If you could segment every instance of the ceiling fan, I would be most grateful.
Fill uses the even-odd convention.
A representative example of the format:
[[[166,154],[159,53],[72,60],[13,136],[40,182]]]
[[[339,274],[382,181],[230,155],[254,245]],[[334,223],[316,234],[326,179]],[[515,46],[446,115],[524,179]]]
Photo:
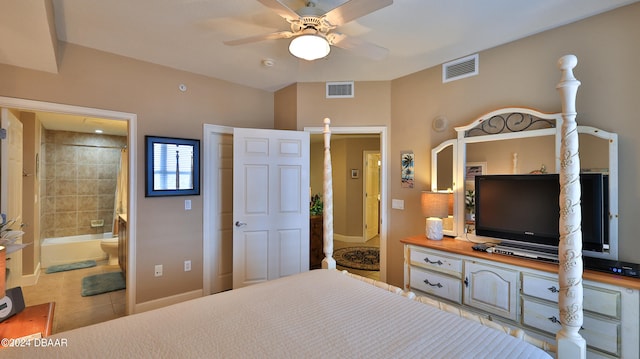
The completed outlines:
[[[387,54],[389,50],[356,38],[350,37],[333,31],[337,27],[392,4],[394,0],[350,0],[326,13],[316,6],[316,1],[308,1],[305,6],[296,12],[278,0],[257,0],[262,4],[274,11],[290,24],[291,31],[283,31],[243,38],[224,42],[224,44],[233,46],[266,40],[293,38],[289,47],[290,52],[295,56],[310,61],[327,56],[330,51],[330,46],[334,46],[355,52],[360,55],[375,59],[383,59]]]

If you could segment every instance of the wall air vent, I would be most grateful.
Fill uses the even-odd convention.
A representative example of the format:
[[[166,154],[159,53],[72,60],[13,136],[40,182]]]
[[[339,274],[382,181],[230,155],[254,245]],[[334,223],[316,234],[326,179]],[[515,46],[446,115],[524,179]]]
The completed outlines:
[[[479,58],[478,54],[475,54],[443,64],[442,66],[443,82],[444,83],[456,80],[477,75],[479,72]]]
[[[348,82],[326,82],[326,98],[354,98],[354,81]]]

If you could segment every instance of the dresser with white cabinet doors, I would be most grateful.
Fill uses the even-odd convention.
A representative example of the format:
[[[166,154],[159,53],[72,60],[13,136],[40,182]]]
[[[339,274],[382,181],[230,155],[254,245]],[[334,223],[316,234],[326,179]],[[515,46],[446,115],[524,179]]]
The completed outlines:
[[[487,317],[513,328],[522,328],[530,334],[551,342],[555,342],[555,334],[560,328],[557,304],[558,296],[557,265],[495,254],[473,251],[469,242],[457,240],[430,241],[420,235],[402,240],[405,246],[405,290],[413,291],[417,295],[426,295]],[[585,271],[583,280],[584,308],[584,320],[580,333],[586,340],[588,347],[588,358],[640,358],[640,280],[589,271]]]

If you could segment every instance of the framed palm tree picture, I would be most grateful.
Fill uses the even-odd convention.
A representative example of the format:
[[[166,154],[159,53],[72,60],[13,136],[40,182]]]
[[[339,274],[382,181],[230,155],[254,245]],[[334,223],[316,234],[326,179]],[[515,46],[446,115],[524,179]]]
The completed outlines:
[[[401,154],[401,166],[402,170],[401,177],[401,188],[414,188],[414,153],[411,151],[402,151]]]

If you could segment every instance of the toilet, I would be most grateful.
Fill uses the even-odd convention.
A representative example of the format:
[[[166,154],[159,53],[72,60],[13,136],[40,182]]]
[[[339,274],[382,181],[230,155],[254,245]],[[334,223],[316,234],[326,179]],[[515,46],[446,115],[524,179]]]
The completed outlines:
[[[115,238],[106,238],[102,239],[100,244],[101,248],[108,256],[109,265],[119,265],[118,254],[118,237]]]

